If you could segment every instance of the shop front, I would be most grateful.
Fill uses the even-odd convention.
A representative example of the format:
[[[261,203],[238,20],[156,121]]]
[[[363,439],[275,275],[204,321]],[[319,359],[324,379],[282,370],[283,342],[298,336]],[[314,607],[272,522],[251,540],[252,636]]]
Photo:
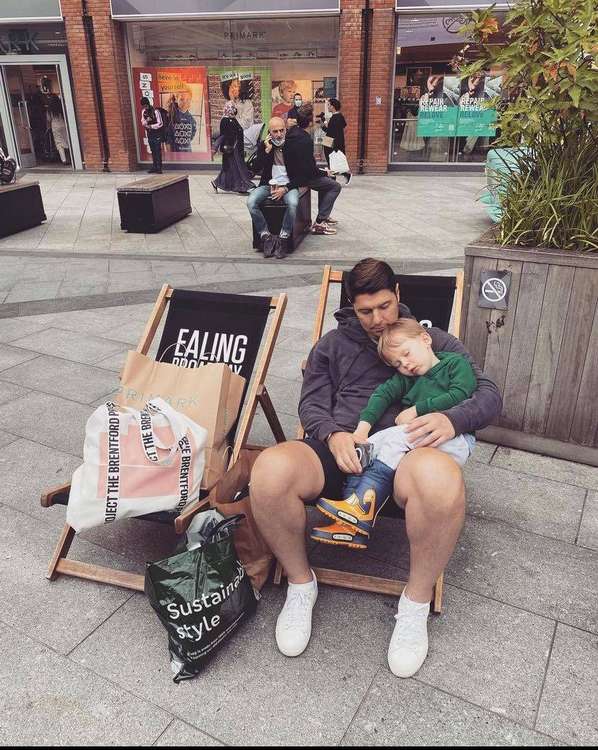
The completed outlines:
[[[83,168],[70,81],[66,38],[59,0],[3,0],[0,12],[0,144],[4,152],[15,157],[21,168],[49,167],[70,170]]]
[[[172,165],[211,164],[220,160],[221,155],[214,151],[226,102],[233,101],[237,109],[237,118],[243,129],[246,155],[252,152],[270,116],[286,116],[297,95],[304,101],[313,102],[315,116],[326,110],[326,98],[337,96],[339,19],[340,2],[311,0],[243,2],[176,0],[167,3],[154,0],[112,0],[112,18],[126,25],[127,63],[139,162],[151,162],[151,156],[141,123],[140,98],[145,96],[168,113],[168,128],[163,161]],[[314,145],[317,156],[321,156],[323,133],[315,122]]]
[[[478,2],[462,2],[457,4],[452,0],[397,0],[396,51],[389,163],[402,167],[423,167],[474,168],[485,162],[487,153],[496,137],[496,109],[487,107],[487,102],[502,94],[502,70],[491,70],[466,78],[457,74],[452,64],[454,58],[467,42],[461,28],[467,21],[467,12],[491,4]],[[496,4],[497,10],[507,9],[506,2]],[[501,43],[499,33],[492,42]]]

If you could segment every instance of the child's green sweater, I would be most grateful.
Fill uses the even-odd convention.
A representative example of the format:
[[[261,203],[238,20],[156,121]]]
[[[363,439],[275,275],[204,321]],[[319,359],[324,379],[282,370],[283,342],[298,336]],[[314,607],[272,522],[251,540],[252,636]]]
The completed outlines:
[[[401,401],[405,408],[415,406],[418,416],[434,412],[444,411],[470,397],[477,386],[477,380],[469,361],[461,355],[451,352],[437,352],[436,356],[440,361],[423,375],[410,377],[397,373],[391,378],[377,387],[369,399],[367,406],[360,414],[360,421],[365,421],[373,426],[393,403]]]

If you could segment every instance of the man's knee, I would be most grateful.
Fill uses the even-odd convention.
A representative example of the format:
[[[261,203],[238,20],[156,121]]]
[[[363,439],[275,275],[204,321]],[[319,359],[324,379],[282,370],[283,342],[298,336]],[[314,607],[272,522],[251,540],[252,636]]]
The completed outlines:
[[[293,189],[286,193],[284,197],[284,201],[288,207],[292,209],[296,209],[298,205],[299,201],[299,190]]]
[[[430,510],[449,515],[463,512],[465,505],[465,491],[462,473],[457,463],[448,455],[434,448],[421,448],[409,452],[402,460],[395,475],[394,494],[400,505],[405,505],[414,496]]]

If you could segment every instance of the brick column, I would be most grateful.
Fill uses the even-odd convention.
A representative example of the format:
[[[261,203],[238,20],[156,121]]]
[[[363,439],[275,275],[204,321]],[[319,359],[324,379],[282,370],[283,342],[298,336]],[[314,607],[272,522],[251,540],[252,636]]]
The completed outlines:
[[[393,84],[396,57],[395,42],[395,21],[394,0],[370,0],[371,13],[369,25],[367,115],[364,172],[369,173],[383,173],[387,171],[390,134]],[[352,169],[356,172],[360,154],[361,122],[362,118],[361,91],[363,84],[362,60],[365,34],[363,14],[366,4],[365,0],[341,0],[341,9],[339,43],[339,98],[342,104],[342,110],[348,124],[345,134],[348,159]],[[377,104],[376,96],[381,98],[381,103]]]
[[[341,0],[341,8],[339,38],[339,76],[338,97],[342,105],[342,111],[347,123],[347,127],[345,131],[346,155],[352,170],[357,172],[357,162],[359,158],[359,152],[361,125],[361,111],[360,107],[362,79],[363,19],[362,10],[365,5],[365,0]]]
[[[112,171],[130,171],[135,168],[137,161],[126,66],[124,28],[110,18],[110,8],[107,0],[88,0],[87,7],[93,18],[100,86],[102,93],[110,154],[109,166]],[[81,0],[62,0],[61,4],[64,17],[74,89],[74,97],[85,167],[94,170],[101,169],[103,164],[97,99],[91,72],[91,62],[83,25]]]
[[[395,19],[394,0],[371,0],[371,5],[374,9],[370,29],[369,79],[368,96],[368,113],[365,172],[369,174],[378,174],[387,172],[391,124],[391,118],[394,74],[396,61],[395,36]],[[377,96],[382,101],[377,105]]]

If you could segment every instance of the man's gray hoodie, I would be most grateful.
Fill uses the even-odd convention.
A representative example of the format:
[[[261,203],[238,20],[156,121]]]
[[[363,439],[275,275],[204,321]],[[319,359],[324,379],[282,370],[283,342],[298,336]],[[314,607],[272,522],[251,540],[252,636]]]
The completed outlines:
[[[376,343],[367,335],[351,306],[335,312],[338,328],[327,333],[312,349],[308,358],[299,403],[299,417],[307,435],[323,441],[333,432],[342,431],[353,432],[357,426],[359,416],[375,388],[395,374],[395,369],[388,366],[379,358]],[[432,339],[432,350],[456,352],[465,356],[472,365],[478,381],[478,387],[470,398],[444,412],[451,422],[457,435],[486,427],[502,410],[502,399],[496,386],[480,369],[457,338],[433,326],[428,331]],[[391,406],[371,431],[375,432],[393,425],[396,416],[402,409],[401,403]],[[408,308],[400,303],[400,316],[413,318]]]

